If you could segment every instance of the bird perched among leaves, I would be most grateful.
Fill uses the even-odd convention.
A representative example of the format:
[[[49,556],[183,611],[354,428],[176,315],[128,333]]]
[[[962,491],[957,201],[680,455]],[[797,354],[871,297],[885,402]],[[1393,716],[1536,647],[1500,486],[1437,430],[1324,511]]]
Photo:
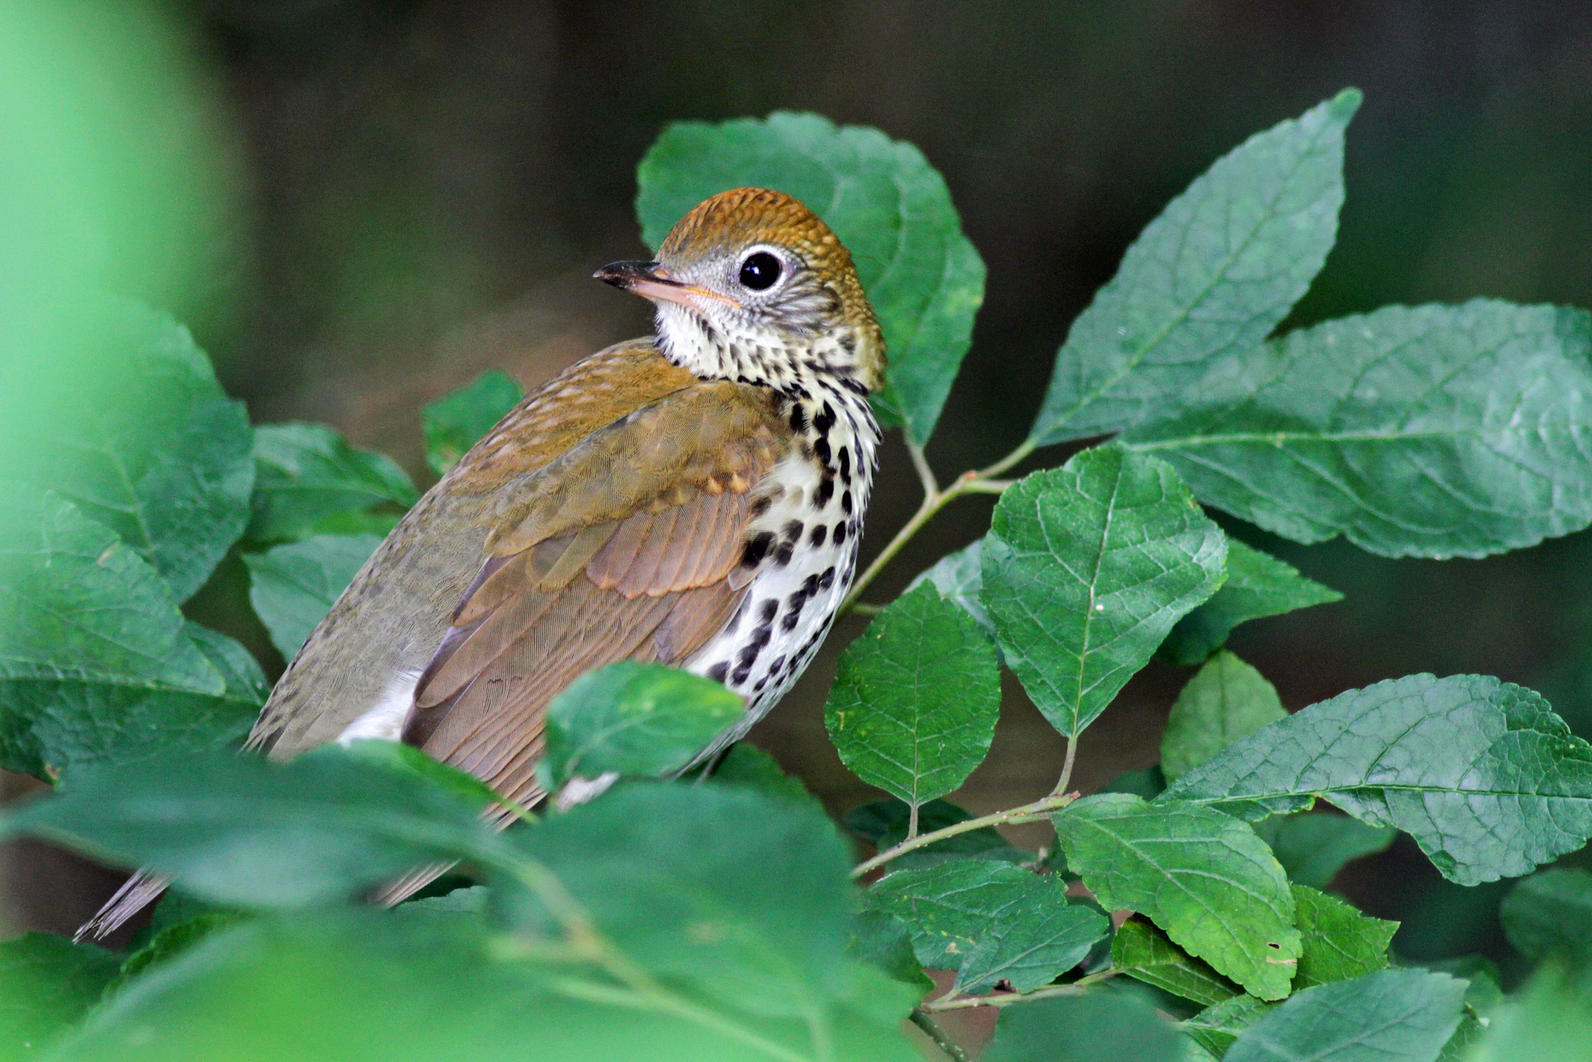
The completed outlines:
[[[246,745],[280,761],[323,743],[373,737],[405,741],[478,777],[516,804],[542,797],[535,779],[548,701],[585,671],[620,660],[660,661],[718,680],[747,700],[746,716],[705,755],[738,738],[792,686],[814,655],[852,581],[880,432],[866,396],[884,382],[884,340],[847,250],[825,224],[797,200],[778,192],[746,187],[708,198],[676,224],[652,261],[610,263],[594,276],[655,303],[655,335],[612,346],[575,364],[521,402],[418,502],[374,553],[291,662],[263,709]],[[157,895],[164,883],[136,876],[79,934],[105,935]],[[420,873],[386,891],[394,903],[429,876]]]

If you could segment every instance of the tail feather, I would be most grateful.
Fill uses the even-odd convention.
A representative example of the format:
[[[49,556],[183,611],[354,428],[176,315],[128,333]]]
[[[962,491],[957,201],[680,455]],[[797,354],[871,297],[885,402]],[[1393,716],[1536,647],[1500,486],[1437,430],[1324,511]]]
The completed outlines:
[[[81,942],[86,939],[101,940],[108,936],[155,899],[168,887],[169,879],[140,872],[130,877],[93,917],[83,924],[74,935],[74,942]]]

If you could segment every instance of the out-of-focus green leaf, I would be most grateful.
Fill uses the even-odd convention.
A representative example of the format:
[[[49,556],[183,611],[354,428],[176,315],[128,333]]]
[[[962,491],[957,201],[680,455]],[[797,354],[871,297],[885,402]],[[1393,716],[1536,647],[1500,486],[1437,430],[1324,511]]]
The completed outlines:
[[[1295,991],[1321,984],[1354,978],[1389,966],[1388,950],[1399,923],[1367,916],[1346,902],[1309,887],[1291,883],[1303,945],[1293,985]]]
[[[1592,965],[1592,872],[1576,867],[1556,867],[1537,872],[1517,883],[1500,905],[1499,913],[1506,936],[1514,948],[1530,959],[1540,960],[1553,956],[1567,959],[1579,970]]]
[[[682,768],[746,714],[744,700],[715,681],[662,665],[629,661],[609,665],[579,677],[552,700],[547,713],[546,748],[538,769],[538,778],[551,792],[575,775],[591,779],[610,771],[622,775],[661,775]]]
[[[1001,1008],[993,1038],[979,1062],[1182,1062],[1186,1062],[1182,1046],[1170,1022],[1145,1003],[1127,996],[1091,992]]]
[[[1465,886],[1521,873],[1583,845],[1592,834],[1592,746],[1574,736],[1538,693],[1489,677],[1413,675],[1354,690],[1306,708],[1239,741],[1183,777],[1159,798],[1164,803],[1198,802],[1250,819],[1305,808],[1318,796],[1372,825],[1390,825],[1410,833],[1444,876]]]
[[[1002,494],[982,550],[982,600],[994,623],[1004,656],[1041,712],[1062,733],[1074,738],[1100,714],[1131,676],[1148,661],[1175,621],[1217,590],[1226,548],[1223,534],[1202,513],[1168,466],[1107,446],[1079,452],[1062,468],[1032,474]]]
[[[250,575],[250,602],[272,638],[272,643],[287,661],[292,659],[309,635],[382,540],[374,535],[317,535],[299,541],[280,544],[261,553],[245,553],[243,558]]]
[[[1274,688],[1259,672],[1230,652],[1222,651],[1210,659],[1183,688],[1172,706],[1162,741],[1162,771],[1168,783],[1204,762],[1236,740],[1286,715]]]
[[[1563,971],[1550,966],[1538,973],[1510,1005],[1500,1008],[1487,1029],[1462,1057],[1469,1062],[1584,1062],[1592,1036],[1592,986],[1584,978],[1573,980],[1566,977]]]
[[[825,710],[825,724],[841,760],[865,782],[885,790],[910,805],[920,805],[957,789],[988,752],[999,710],[999,675],[994,644],[973,618],[930,586],[920,586],[891,603],[842,654]]]
[[[1118,928],[1111,945],[1111,965],[1132,978],[1204,1006],[1209,1006],[1241,994],[1242,990],[1203,962],[1192,957],[1172,943],[1159,929],[1145,921],[1131,919]]]
[[[522,398],[523,391],[513,377],[500,370],[489,370],[471,383],[424,407],[421,414],[428,466],[439,476],[444,474]]]
[[[1390,556],[1478,557],[1523,547],[1586,527],[1592,520],[1592,454],[1584,444],[1587,407],[1592,403],[1592,316],[1583,310],[1479,300],[1457,306],[1390,307],[1301,330],[1255,349],[1246,361],[1242,396],[1229,394],[1124,435],[1126,445],[1170,459],[1200,499],[1293,540],[1315,543],[1342,534],[1366,550]]]
[[[14,491],[0,520],[0,766],[47,777],[95,761],[133,762],[163,750],[216,748],[242,735],[264,697],[264,683],[257,666],[235,642],[184,621],[168,585],[148,562],[105,527],[59,496]]]
[[[1230,538],[1226,562],[1227,578],[1212,598],[1178,621],[1159,650],[1161,656],[1180,666],[1196,666],[1224,643],[1232,629],[1242,623],[1342,599],[1341,594],[1307,578],[1285,562]]]
[[[75,944],[61,937],[43,933],[32,933],[0,942],[0,1057],[20,1059],[41,1056],[46,1045],[75,1023],[90,1009],[116,974],[121,963],[117,956],[93,945]]]
[[[462,859],[500,859],[504,841],[479,816],[484,804],[431,777],[442,765],[419,771],[407,758],[414,752],[382,741],[355,750],[333,745],[307,753],[282,766],[226,752],[169,755],[128,765],[93,764],[73,773],[70,786],[0,817],[0,833],[27,833],[63,842],[128,865],[144,865],[179,879],[185,887],[207,899],[247,906],[300,906],[344,900],[424,864]]]
[[[1131,909],[1144,915],[1165,931],[1176,944],[1261,998],[1276,999],[1287,995],[1301,949],[1300,933],[1294,926],[1294,901],[1283,873],[1269,849],[1245,823],[1205,808],[1186,804],[1153,805],[1127,794],[1100,794],[1077,801],[1053,817],[1069,868],[1078,873],[1107,910]]]
[[[1381,971],[1304,990],[1256,1018],[1238,1037],[1223,1057],[1224,1062],[1287,1062],[1317,1059],[1335,1062],[1433,1062],[1459,1022],[1464,983],[1442,974],[1406,969]]]
[[[257,472],[247,537],[260,542],[294,540],[325,531],[327,520],[384,506],[408,509],[418,496],[406,473],[387,457],[354,448],[327,425],[288,423],[256,428],[254,453]]]
[[[920,445],[928,441],[970,341],[974,316],[983,299],[985,267],[962,228],[944,181],[915,147],[867,127],[837,127],[818,115],[779,112],[764,120],[740,119],[717,124],[691,122],[670,124],[640,163],[637,208],[647,245],[658,248],[670,227],[703,199],[734,187],[761,186],[794,195],[821,217],[849,250],[885,336],[889,360],[887,387],[874,401],[885,421],[904,425],[908,437]]]
[[[907,1062],[916,1057],[897,1031],[902,1012],[888,1021],[847,1000],[798,1019],[759,1015],[661,980],[644,989],[624,985],[596,964],[558,957],[486,925],[467,912],[422,909],[397,918],[368,911],[298,913],[290,918],[264,918],[218,931],[115,995],[49,1057],[56,1062],[204,1062],[233,1057],[258,1062],[299,1062],[305,1058],[341,1062],[419,1062],[441,1058],[557,1058],[654,1059],[660,1062],[765,1062],[772,1058],[810,1058],[822,1049],[838,1062]]]
[[[1342,166],[1345,127],[1361,102],[1358,91],[1348,90],[1299,117],[1257,135],[1214,164],[1152,222],[1127,253],[1116,276],[1074,322],[1056,360],[1053,377],[1029,438],[1039,445],[1115,432],[1188,406],[1195,399],[1220,400],[1254,347],[1282,320],[1319,271],[1336,238],[1338,213],[1344,197]]]
[[[836,1001],[872,999],[882,1021],[903,1019],[921,993],[868,966],[843,958],[856,894],[849,881],[850,858],[844,841],[818,807],[797,805],[730,787],[638,782],[622,783],[598,799],[509,835],[520,852],[558,878],[559,891],[581,907],[594,930],[611,940],[634,963],[736,1009],[771,1017],[819,1015]],[[527,932],[553,935],[565,916],[545,898],[507,913]]]
[[[60,352],[61,359],[88,359],[95,371],[62,379],[49,375],[29,391],[32,407],[23,423],[40,425],[47,438],[17,438],[18,425],[0,419],[0,452],[7,455],[0,486],[24,485],[57,493],[116,534],[160,573],[179,602],[197,591],[244,528],[254,476],[250,428],[242,404],[225,398],[207,359],[186,330],[164,314],[130,302],[108,298],[84,301],[76,310],[84,320],[82,341],[94,350]]]

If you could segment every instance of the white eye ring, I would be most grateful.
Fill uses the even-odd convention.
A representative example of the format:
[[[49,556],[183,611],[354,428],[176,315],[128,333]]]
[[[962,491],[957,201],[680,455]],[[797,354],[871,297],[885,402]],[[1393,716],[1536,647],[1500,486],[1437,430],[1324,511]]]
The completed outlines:
[[[765,245],[758,245],[749,249],[741,258],[736,271],[736,282],[741,288],[758,295],[765,295],[775,290],[784,283],[790,272],[790,268],[784,257],[772,248]]]

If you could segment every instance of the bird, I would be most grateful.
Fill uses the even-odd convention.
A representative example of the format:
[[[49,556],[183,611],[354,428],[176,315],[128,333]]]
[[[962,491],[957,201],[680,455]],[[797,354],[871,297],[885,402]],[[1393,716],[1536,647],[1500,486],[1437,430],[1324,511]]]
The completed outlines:
[[[368,738],[407,742],[483,781],[512,803],[530,807],[545,796],[535,777],[548,702],[583,672],[621,660],[662,662],[719,681],[746,701],[745,714],[697,759],[701,761],[739,738],[785,694],[812,660],[851,585],[881,437],[868,396],[884,385],[884,337],[846,247],[819,217],[793,196],[763,188],[736,188],[706,199],[676,222],[650,261],[614,261],[593,276],[654,303],[654,334],[608,347],[573,364],[520,402],[417,502],[375,551],[282,673],[244,746],[279,762],[322,744]],[[144,873],[132,878],[79,932],[79,938],[106,936],[160,893],[164,880]],[[382,891],[380,901],[395,904],[439,872],[427,867]]]

